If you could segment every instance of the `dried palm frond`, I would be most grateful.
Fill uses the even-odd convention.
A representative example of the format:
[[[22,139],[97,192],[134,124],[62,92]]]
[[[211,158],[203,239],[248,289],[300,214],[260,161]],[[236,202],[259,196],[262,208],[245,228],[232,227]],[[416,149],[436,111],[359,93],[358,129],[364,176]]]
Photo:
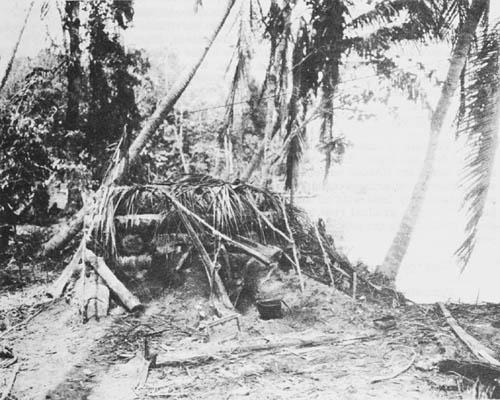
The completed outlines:
[[[179,180],[155,184],[131,186],[111,187],[104,191],[96,209],[98,223],[94,233],[94,238],[103,245],[105,256],[110,259],[116,259],[118,253],[116,236],[118,231],[124,228],[115,225],[122,215],[130,224],[126,229],[138,229],[134,223],[134,215],[138,220],[146,214],[156,214],[155,225],[151,233],[154,237],[165,234],[185,234],[193,240],[193,235],[208,249],[218,248],[217,243],[226,243],[233,248],[237,248],[263,262],[270,262],[249,245],[257,241],[282,248],[285,254],[291,250],[292,263],[299,274],[304,267],[307,273],[328,280],[328,269],[323,260],[322,253],[322,244],[318,242],[315,225],[301,210],[285,203],[284,199],[278,194],[237,181],[232,183],[206,176],[188,175]],[[343,262],[325,233],[321,233],[321,238],[333,263]],[[308,262],[302,267],[303,259],[314,259],[313,263]],[[217,259],[217,250],[212,258]]]
[[[354,18],[346,27],[353,30],[358,30],[370,27],[374,27],[378,28],[394,24],[400,24],[402,20],[407,22],[414,21],[413,29],[423,32],[427,32],[427,35],[442,38],[452,31],[452,26],[464,15],[468,5],[466,0],[447,1],[445,0],[385,0],[376,4],[374,8],[369,11]]]
[[[204,176],[188,176],[178,181],[151,185],[116,187],[110,188],[104,192],[97,211],[100,216],[97,232],[110,254],[116,254],[116,245],[115,238],[116,234],[115,217],[121,215],[158,214],[163,216],[163,220],[156,228],[165,232],[174,233],[183,228],[178,214],[179,210],[173,203],[173,199],[194,214],[198,216],[216,230],[231,237],[248,234],[252,232],[256,233],[261,240],[279,240],[281,230],[276,224],[282,217],[281,204],[282,200],[278,195],[240,182],[230,183]],[[206,227],[198,224],[199,233],[206,233]]]
[[[345,46],[363,56],[376,54],[384,51],[394,44],[400,43],[405,41],[418,42],[447,39],[451,41],[455,41],[456,28],[465,21],[469,5],[467,0],[385,0],[375,5],[373,9],[355,18],[346,25],[350,33]]]
[[[465,138],[466,153],[461,184],[465,194],[463,205],[467,213],[467,222],[465,232],[465,238],[456,253],[462,269],[467,265],[475,245],[478,228],[487,200],[498,143],[500,110],[500,25],[496,25],[490,32],[479,38],[479,47],[470,59],[468,72],[465,78],[465,106],[463,114],[459,121],[457,136]]]

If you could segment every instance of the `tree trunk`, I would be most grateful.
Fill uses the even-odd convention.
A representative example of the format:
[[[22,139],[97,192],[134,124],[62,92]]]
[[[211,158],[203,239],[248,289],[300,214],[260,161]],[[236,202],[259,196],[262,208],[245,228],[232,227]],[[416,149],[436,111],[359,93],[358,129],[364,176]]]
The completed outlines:
[[[334,122],[333,105],[334,86],[329,82],[323,86],[322,117],[322,122],[320,136],[320,141],[323,145],[325,157],[325,166],[323,180],[323,184],[326,184],[327,182],[332,160],[332,152],[331,143],[333,139],[333,126]],[[337,66],[337,78],[338,76],[338,64]]]
[[[280,69],[283,70],[282,64],[286,62],[286,51],[287,45],[286,32],[289,28],[290,20],[290,12],[287,8],[287,11],[283,17],[287,22],[288,26],[282,33],[281,37],[271,36],[271,46],[268,66],[266,72],[264,86],[259,103],[264,99],[266,110],[264,132],[264,136],[260,146],[257,148],[244,173],[240,180],[245,182],[249,180],[260,165],[262,169],[262,182],[265,184],[269,170],[269,163],[267,159],[269,151],[269,146],[272,138],[275,134],[278,126],[277,121],[278,114],[277,107],[278,84],[279,80]],[[270,10],[285,10],[286,3],[278,5],[278,0],[271,0]]]
[[[131,145],[125,157],[121,157],[111,168],[99,190],[110,185],[118,182],[123,179],[130,164],[136,162],[141,151],[172,109],[191,81],[193,77],[202,63],[224,24],[236,0],[228,0],[222,17],[212,34],[208,38],[205,46],[199,58],[193,66],[185,72],[174,86],[170,90],[169,94],[162,100],[153,114],[147,121],[136,138]],[[42,250],[43,254],[48,254],[64,246],[82,228],[84,215],[90,212],[92,205],[83,208],[63,227],[44,245]]]
[[[473,0],[468,12],[468,16],[459,33],[452,55],[446,80],[443,86],[440,98],[431,119],[431,130],[425,160],[405,213],[389,250],[381,266],[377,270],[390,279],[395,279],[408,248],[415,225],[420,213],[427,190],[430,178],[433,174],[435,158],[441,130],[455,92],[460,82],[460,76],[463,70],[470,47],[474,39],[475,32],[481,18],[488,5],[488,0]]]
[[[0,92],[2,91],[7,81],[11,71],[16,54],[24,32],[27,25],[28,20],[35,1],[33,0],[30,4],[24,20],[23,25],[20,31],[16,42],[12,50],[12,53],[6,65],[0,80]]]
[[[81,96],[81,92],[80,88],[81,84],[80,46],[80,32],[79,5],[80,1],[72,0],[65,3],[65,14],[64,29],[67,30],[69,38],[69,61],[67,69],[67,97],[66,124],[66,128],[70,130],[78,129],[79,123],[79,104]]]
[[[67,106],[65,124],[66,129],[71,130],[75,130],[79,128],[80,116],[79,108],[81,96],[81,66],[80,59],[81,55],[80,46],[80,21],[79,17],[80,11],[80,1],[76,0],[68,0],[65,4],[64,29],[68,32],[69,40],[69,53],[67,71]],[[68,184],[68,190],[67,203],[64,212],[67,215],[72,215],[81,208],[83,204],[81,191],[79,183],[74,176],[70,176]]]
[[[144,306],[142,305],[137,297],[133,295],[113,273],[106,264],[103,258],[97,256],[91,251],[87,249],[86,252],[86,257],[96,272],[127,309],[131,312],[135,312],[144,310]]]
[[[282,123],[283,118],[287,88],[288,71],[290,70],[288,53],[289,49],[289,36],[291,31],[292,17],[292,6],[289,0],[283,2],[281,7],[284,26],[279,43],[275,51],[274,61],[268,79],[267,106],[263,153],[261,160],[261,187],[266,188],[269,186],[272,163],[271,156],[271,144],[272,140]]]

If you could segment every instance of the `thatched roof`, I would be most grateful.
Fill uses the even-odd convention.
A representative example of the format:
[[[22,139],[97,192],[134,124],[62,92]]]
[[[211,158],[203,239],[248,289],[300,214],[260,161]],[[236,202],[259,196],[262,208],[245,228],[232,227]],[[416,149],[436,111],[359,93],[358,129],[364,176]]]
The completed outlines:
[[[160,217],[154,219],[154,235],[169,233],[186,233],[197,236],[205,244],[215,239],[244,246],[245,238],[265,244],[271,244],[283,248],[286,257],[287,251],[293,248],[294,252],[288,251],[290,263],[300,270],[299,260],[302,255],[310,261],[304,267],[310,269],[310,273],[329,280],[333,279],[330,266],[337,269],[348,265],[342,257],[337,253],[327,235],[313,223],[303,211],[287,203],[283,197],[275,193],[239,181],[227,182],[207,176],[190,175],[178,180],[155,184],[113,187],[108,189],[98,206],[98,217],[93,228],[109,257],[115,257],[117,253],[116,235],[117,229],[117,220],[121,216],[138,216],[146,214],[153,214]]]

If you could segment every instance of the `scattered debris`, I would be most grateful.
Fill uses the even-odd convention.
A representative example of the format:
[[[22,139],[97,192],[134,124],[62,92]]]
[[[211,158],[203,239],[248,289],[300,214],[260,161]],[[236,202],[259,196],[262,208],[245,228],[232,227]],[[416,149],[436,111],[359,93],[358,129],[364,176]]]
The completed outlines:
[[[45,302],[38,305],[41,306],[39,310],[29,316],[29,317],[17,324],[12,326],[4,331],[0,334],[0,339],[6,336],[12,332],[19,328],[27,325],[31,320],[44,311],[50,302]]]
[[[2,395],[0,398],[0,400],[5,400],[9,397],[10,391],[11,391],[18,373],[19,373],[20,368],[20,364],[17,364],[14,369],[13,371],[9,382],[2,393]]]
[[[500,398],[500,367],[488,363],[464,361],[446,359],[441,361],[437,364],[439,372],[450,374],[457,374],[473,383],[478,382],[487,387],[492,393],[490,398]]]
[[[259,340],[255,340],[251,342],[231,346],[230,344],[214,346],[206,346],[206,348],[196,351],[189,351],[162,353],[158,355],[156,367],[159,367],[204,361],[223,356],[226,354],[238,354],[287,348],[300,347],[310,347],[326,345],[335,346],[346,346],[365,341],[377,339],[378,335],[368,335],[348,337],[340,337],[337,335],[316,335],[314,336],[299,337],[295,336],[290,337],[282,336],[277,341]]]
[[[0,345],[0,368],[7,368],[13,364],[17,362],[17,356],[15,355],[10,347],[2,345]]]
[[[373,320],[374,326],[379,329],[386,330],[394,329],[396,326],[396,321],[393,315],[387,315],[380,318],[378,318]]]
[[[493,357],[494,352],[482,344],[477,340],[466,332],[458,323],[444,305],[443,303],[437,303],[443,315],[446,319],[446,321],[453,331],[457,336],[470,350],[479,360],[483,362],[496,367],[500,367],[500,361]]]
[[[374,384],[380,382],[393,379],[397,377],[410,369],[414,363],[416,359],[416,354],[414,351],[413,354],[408,364],[403,367],[399,370],[390,375],[382,377],[379,377],[372,379],[370,383]]]
[[[231,339],[235,338],[241,331],[239,316],[238,314],[234,314],[226,317],[220,318],[217,320],[206,324],[207,334],[210,341],[218,340],[219,341]]]

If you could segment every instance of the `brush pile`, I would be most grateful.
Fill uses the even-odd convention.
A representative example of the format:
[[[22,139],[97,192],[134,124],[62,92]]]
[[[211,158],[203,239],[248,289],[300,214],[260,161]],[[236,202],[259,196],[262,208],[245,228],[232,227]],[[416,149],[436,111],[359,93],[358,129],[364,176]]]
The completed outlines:
[[[242,291],[252,286],[252,270],[265,271],[267,276],[277,269],[294,269],[303,288],[303,274],[351,293],[356,290],[355,273],[345,258],[336,251],[332,240],[326,233],[323,223],[315,224],[299,209],[289,204],[279,195],[238,181],[231,183],[205,176],[190,175],[174,182],[136,186],[110,187],[97,202],[93,214],[87,217],[82,241],[72,260],[48,292],[52,297],[60,297],[70,286],[85,319],[105,316],[108,311],[110,295],[132,312],[143,307],[140,302],[121,281],[140,280],[148,275],[165,286],[178,284],[186,265],[203,268],[210,291],[210,299],[221,308],[230,309],[237,305]],[[254,288],[254,296],[259,288]]]

